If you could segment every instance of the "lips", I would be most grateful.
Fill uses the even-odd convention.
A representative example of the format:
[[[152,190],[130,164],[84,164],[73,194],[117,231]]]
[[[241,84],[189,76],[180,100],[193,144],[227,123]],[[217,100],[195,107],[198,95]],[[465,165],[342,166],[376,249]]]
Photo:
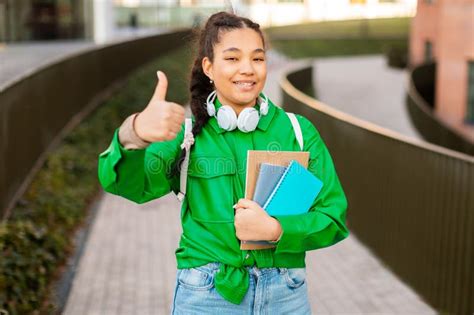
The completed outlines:
[[[237,85],[245,86],[249,87],[247,86],[251,86],[255,85],[256,82],[254,81],[234,81],[233,83]]]

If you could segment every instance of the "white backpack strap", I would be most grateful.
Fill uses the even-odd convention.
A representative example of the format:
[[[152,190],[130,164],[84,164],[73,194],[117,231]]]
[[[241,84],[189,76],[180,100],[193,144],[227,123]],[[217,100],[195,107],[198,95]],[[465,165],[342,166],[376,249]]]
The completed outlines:
[[[180,148],[185,149],[185,158],[181,165],[180,180],[180,191],[177,196],[178,200],[181,202],[183,201],[186,193],[187,176],[189,161],[190,150],[192,145],[194,144],[194,138],[192,132],[192,119],[188,117],[185,121],[185,128],[183,141]]]
[[[290,119],[291,123],[292,123],[296,138],[300,146],[300,149],[303,150],[304,145],[302,133],[299,122],[298,121],[294,113],[291,113],[287,112],[287,114]]]

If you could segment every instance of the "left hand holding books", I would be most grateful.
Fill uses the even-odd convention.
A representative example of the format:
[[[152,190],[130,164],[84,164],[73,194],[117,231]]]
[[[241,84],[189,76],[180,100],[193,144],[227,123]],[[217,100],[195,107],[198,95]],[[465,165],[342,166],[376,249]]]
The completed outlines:
[[[240,199],[237,204],[234,205],[235,213],[234,225],[236,230],[236,234],[237,238],[244,241],[257,240],[262,240],[273,241],[279,238],[282,231],[279,221],[272,217],[257,203],[248,199]]]

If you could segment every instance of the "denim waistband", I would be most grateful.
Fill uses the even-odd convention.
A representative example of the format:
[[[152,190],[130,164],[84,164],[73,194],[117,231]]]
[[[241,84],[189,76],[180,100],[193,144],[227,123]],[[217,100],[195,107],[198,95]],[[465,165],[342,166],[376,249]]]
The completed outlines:
[[[258,268],[258,267],[254,265],[255,266],[244,266],[249,272],[256,273],[265,273],[273,271],[278,271],[280,274],[288,268],[278,267]],[[205,271],[212,272],[216,271],[220,268],[221,262],[213,262],[194,268],[198,268]]]

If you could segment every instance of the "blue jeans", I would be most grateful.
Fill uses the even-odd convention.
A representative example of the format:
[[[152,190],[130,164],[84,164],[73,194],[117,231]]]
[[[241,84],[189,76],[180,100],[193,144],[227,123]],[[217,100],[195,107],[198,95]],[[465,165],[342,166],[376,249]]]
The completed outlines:
[[[175,288],[171,313],[175,315],[212,314],[226,315],[239,314],[272,315],[283,314],[302,315],[311,314],[307,291],[306,274],[306,268],[268,268],[246,267],[250,275],[248,291],[240,305],[233,304],[221,297],[214,287],[214,276],[219,268],[220,263],[214,262],[199,267],[177,270]]]

